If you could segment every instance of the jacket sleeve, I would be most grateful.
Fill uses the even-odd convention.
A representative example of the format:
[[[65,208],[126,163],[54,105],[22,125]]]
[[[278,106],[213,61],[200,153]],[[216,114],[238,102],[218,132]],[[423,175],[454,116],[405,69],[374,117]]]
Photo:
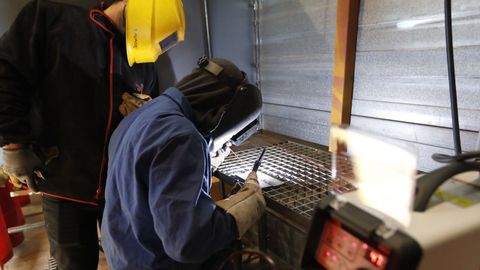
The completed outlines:
[[[0,144],[27,142],[31,139],[31,129],[29,121],[29,116],[31,105],[31,100],[36,91],[35,88],[38,84],[41,70],[40,63],[42,55],[44,42],[45,30],[43,17],[45,9],[36,0],[26,5],[21,11],[8,31],[0,38]]]
[[[215,203],[207,193],[210,187],[211,176],[206,174],[206,168],[209,164],[204,146],[200,139],[190,134],[186,134],[174,138],[160,151],[153,161],[149,184],[149,200],[150,210],[153,216],[155,230],[162,242],[166,253],[174,260],[184,263],[199,263],[204,261],[214,253],[231,246],[236,236],[236,226],[233,217],[216,207]]]

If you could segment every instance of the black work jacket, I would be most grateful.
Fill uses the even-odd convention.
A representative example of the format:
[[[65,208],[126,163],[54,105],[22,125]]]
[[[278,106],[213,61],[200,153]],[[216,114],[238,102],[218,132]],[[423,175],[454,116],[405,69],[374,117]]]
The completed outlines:
[[[33,1],[26,5],[20,13],[9,30],[0,38],[0,145],[11,143],[26,143],[36,145],[37,153],[42,156],[52,149],[59,149],[59,156],[51,161],[46,168],[46,180],[39,183],[40,191],[47,195],[95,205],[102,198],[107,162],[108,144],[110,136],[122,117],[118,109],[123,92],[140,92],[158,96],[157,77],[153,64],[135,65],[130,69],[126,60],[125,38],[102,11],[95,9],[89,11],[79,7],[46,1]]]

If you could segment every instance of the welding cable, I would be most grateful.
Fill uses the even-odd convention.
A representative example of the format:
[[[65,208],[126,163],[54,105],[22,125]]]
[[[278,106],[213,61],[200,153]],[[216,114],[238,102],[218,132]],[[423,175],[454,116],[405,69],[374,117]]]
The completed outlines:
[[[445,0],[444,3],[445,30],[446,50],[448,72],[449,88],[451,108],[452,129],[454,144],[455,155],[460,156],[462,155],[460,132],[459,123],[458,110],[457,93],[456,89],[455,68],[454,61],[453,42],[452,23],[452,19],[451,0]],[[436,153],[431,156],[436,161],[442,163],[448,163],[455,160],[458,160],[457,157]],[[464,157],[460,157],[460,160],[464,160]]]
[[[461,146],[460,138],[459,119],[458,113],[457,92],[456,88],[455,67],[454,61],[453,42],[452,23],[452,19],[451,0],[445,0],[444,4],[445,20],[445,27],[446,47],[448,70],[449,85],[451,106],[452,126],[455,149],[456,154],[459,155],[462,153]]]
[[[450,155],[443,154],[439,154],[437,153],[432,155],[432,158],[436,161],[440,163],[449,163],[455,161],[466,161],[471,159],[478,160],[480,159],[480,151],[475,151],[477,152],[470,152],[452,156]]]
[[[250,267],[260,267],[257,269],[274,270],[279,269],[276,264],[272,257],[271,258],[268,254],[261,251],[248,248],[236,251],[229,255],[229,257],[224,261],[219,269],[221,270],[230,269],[253,269]],[[240,262],[241,265],[237,264]]]

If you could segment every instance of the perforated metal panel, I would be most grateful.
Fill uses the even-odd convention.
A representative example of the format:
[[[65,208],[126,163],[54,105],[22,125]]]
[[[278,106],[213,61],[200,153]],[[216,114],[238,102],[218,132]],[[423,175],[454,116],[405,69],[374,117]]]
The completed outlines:
[[[258,171],[276,179],[281,181],[282,185],[263,188],[264,196],[297,213],[305,217],[310,218],[316,204],[323,198],[332,193],[340,194],[353,190],[354,186],[348,180],[352,178],[352,172],[350,162],[342,162],[340,168],[337,167],[337,175],[333,178],[331,167],[331,154],[325,151],[293,142],[288,141],[267,147],[260,167]],[[251,170],[254,163],[258,158],[263,148],[255,148],[242,151],[229,155],[219,169],[221,173],[232,176],[245,174]]]

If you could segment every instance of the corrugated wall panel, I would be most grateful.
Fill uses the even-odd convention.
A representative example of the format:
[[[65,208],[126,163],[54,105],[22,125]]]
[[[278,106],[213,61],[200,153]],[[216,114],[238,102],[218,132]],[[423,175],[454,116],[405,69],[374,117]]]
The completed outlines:
[[[264,104],[263,112],[264,126],[265,129],[277,132],[281,134],[312,142],[321,143],[321,138],[328,138],[329,134],[329,129],[330,113],[316,110],[308,110],[304,108],[283,106],[283,105]]]
[[[256,80],[254,57],[254,11],[251,5],[251,0],[208,0],[208,6],[212,53],[213,57],[219,57],[228,59],[235,63],[242,70],[247,73],[250,82],[255,82]]]
[[[336,0],[259,0],[260,6],[259,12],[260,50],[260,70],[261,88],[264,100],[263,123],[265,129],[324,145],[328,144],[331,103],[331,92],[333,73],[333,58],[335,39]]]
[[[352,110],[352,125],[383,134],[414,145],[419,155],[419,169],[428,171],[442,165],[432,161],[430,155],[437,152],[452,154],[453,142],[451,130],[451,123],[443,16],[443,1],[435,0],[421,1],[370,0],[362,2],[360,13],[353,103]],[[480,33],[480,2],[473,0],[453,1],[453,24],[458,98],[462,144],[464,151],[473,150],[480,125]]]
[[[448,128],[439,128],[435,126],[431,126],[386,120],[371,118],[353,116],[352,118],[357,126],[368,126],[371,131],[380,134],[391,134],[391,136],[406,142],[411,143],[429,145],[433,147],[442,148],[449,150],[453,148],[452,131]],[[475,148],[477,137],[476,133],[465,131],[461,131],[462,141],[462,148],[469,149]]]

